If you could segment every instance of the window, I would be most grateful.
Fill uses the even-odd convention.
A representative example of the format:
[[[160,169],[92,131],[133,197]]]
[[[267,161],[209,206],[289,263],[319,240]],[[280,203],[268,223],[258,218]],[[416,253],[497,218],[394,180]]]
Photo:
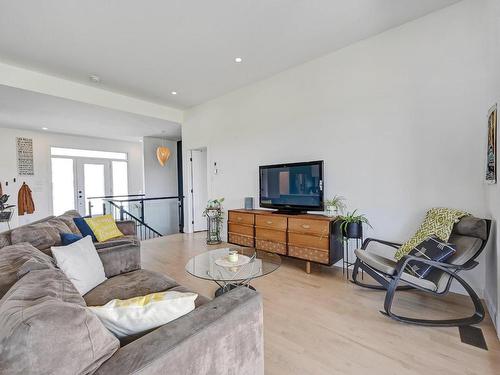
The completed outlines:
[[[79,157],[95,158],[102,159],[127,160],[127,153],[115,152],[99,151],[91,150],[75,149],[67,148],[51,147],[51,155],[54,156]]]
[[[65,212],[65,211],[75,209],[74,163],[72,159],[64,158],[52,158],[52,185],[53,211],[54,215],[59,215]]]

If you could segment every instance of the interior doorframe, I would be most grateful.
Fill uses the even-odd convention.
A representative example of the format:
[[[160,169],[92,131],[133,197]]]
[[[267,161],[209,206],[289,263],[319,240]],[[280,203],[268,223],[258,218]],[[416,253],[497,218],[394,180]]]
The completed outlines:
[[[191,155],[192,151],[198,151],[203,150],[206,154],[206,161],[207,173],[205,177],[206,181],[207,195],[208,198],[210,195],[210,183],[209,179],[210,173],[209,163],[210,158],[209,149],[207,146],[202,146],[198,147],[190,148],[185,151],[184,175],[184,183],[185,191],[184,196],[186,197],[185,201],[184,214],[184,228],[186,233],[193,233],[194,231],[193,217],[194,211],[192,196],[191,192],[193,188],[192,184],[193,180],[192,172]]]

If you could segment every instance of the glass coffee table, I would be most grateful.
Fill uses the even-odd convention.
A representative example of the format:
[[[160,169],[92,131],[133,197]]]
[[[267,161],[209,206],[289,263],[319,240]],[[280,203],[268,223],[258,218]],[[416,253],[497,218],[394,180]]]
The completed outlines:
[[[215,293],[216,297],[239,286],[245,286],[254,290],[256,289],[249,284],[253,279],[267,275],[279,268],[281,264],[281,259],[279,255],[251,248],[237,247],[229,247],[207,251],[191,258],[186,265],[186,270],[189,274],[202,279],[214,281],[220,286]],[[237,250],[239,259],[235,262],[230,262],[228,257],[231,250]]]

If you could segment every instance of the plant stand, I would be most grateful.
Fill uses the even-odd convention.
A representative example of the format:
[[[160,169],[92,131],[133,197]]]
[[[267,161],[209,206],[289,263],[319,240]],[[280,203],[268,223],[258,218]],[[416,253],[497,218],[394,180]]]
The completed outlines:
[[[222,213],[220,208],[211,208],[206,210],[207,224],[207,237],[206,244],[211,245],[219,244],[222,242],[220,234],[221,230],[221,217]]]
[[[353,238],[345,237],[343,238],[344,248],[344,256],[342,262],[342,267],[343,275],[346,275],[346,278],[349,279],[349,268],[354,266],[355,265],[355,261],[351,262],[350,263],[349,256],[350,249],[360,249],[363,243],[363,238]],[[362,280],[363,278],[363,273],[362,271]],[[354,247],[351,245],[354,244]]]
[[[349,258],[350,250],[352,249],[361,248],[363,241],[363,229],[361,224],[356,227],[349,227],[344,231],[341,229],[342,225],[342,220],[337,220],[334,225],[335,235],[341,240],[343,249],[342,268],[343,275],[346,275],[347,279],[349,279],[349,268],[355,266],[355,261],[351,262]]]

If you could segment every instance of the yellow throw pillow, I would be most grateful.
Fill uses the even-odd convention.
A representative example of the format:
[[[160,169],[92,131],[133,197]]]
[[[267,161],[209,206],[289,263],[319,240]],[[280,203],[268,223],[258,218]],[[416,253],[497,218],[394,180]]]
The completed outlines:
[[[120,237],[124,235],[118,228],[114,219],[111,215],[104,215],[91,218],[85,218],[85,221],[89,226],[93,232],[98,241],[99,242],[103,242],[113,238]]]
[[[87,307],[97,315],[106,328],[119,338],[137,334],[158,327],[176,319],[194,310],[195,306],[195,301],[198,295],[195,293],[188,292],[166,291],[128,299],[124,300],[115,299],[102,306]]]

